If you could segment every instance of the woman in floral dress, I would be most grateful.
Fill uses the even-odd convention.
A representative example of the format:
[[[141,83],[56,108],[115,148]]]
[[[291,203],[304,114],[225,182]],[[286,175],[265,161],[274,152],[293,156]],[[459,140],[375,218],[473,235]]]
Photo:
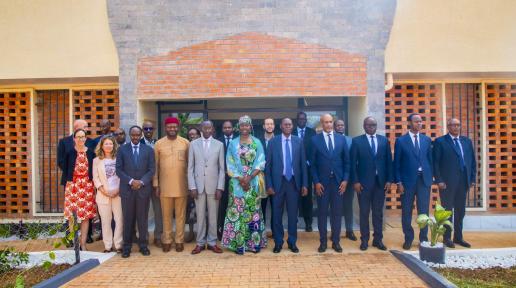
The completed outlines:
[[[75,145],[74,149],[70,149],[65,158],[65,166],[63,170],[66,179],[64,211],[64,217],[69,220],[69,223],[73,223],[73,212],[76,212],[77,220],[80,224],[81,237],[80,240],[81,249],[86,251],[86,241],[89,224],[88,220],[94,218],[96,214],[94,187],[92,180],[92,170],[93,160],[96,156],[94,151],[85,146],[86,138],[86,130],[78,129],[73,134]]]
[[[250,116],[244,116],[239,119],[239,126],[240,136],[232,140],[229,145],[227,155],[227,173],[231,178],[229,184],[229,197],[228,208],[226,214],[221,245],[241,255],[246,251],[257,253],[266,246],[265,227],[261,207],[261,198],[266,197],[263,172],[265,165],[265,156],[261,142],[256,138],[251,135],[252,126]]]

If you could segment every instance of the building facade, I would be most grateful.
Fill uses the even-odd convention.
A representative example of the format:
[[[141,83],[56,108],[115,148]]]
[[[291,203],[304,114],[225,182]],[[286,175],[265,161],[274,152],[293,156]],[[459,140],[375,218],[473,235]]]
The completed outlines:
[[[149,119],[159,125],[169,114],[188,113],[192,119],[210,118],[217,124],[227,119],[234,120],[244,113],[249,114],[259,127],[264,117],[294,117],[298,111],[306,111],[312,122],[324,111],[346,120],[349,135],[362,134],[362,119],[369,114],[379,119],[379,129],[392,140],[406,132],[406,117],[413,112],[424,114],[425,134],[434,138],[446,132],[446,118],[461,118],[463,130],[474,142],[478,160],[478,184],[469,192],[467,204],[470,210],[516,212],[516,162],[512,156],[516,150],[516,58],[512,55],[516,42],[516,3],[508,0],[484,1],[415,1],[403,0],[363,1],[341,0],[315,1],[162,1],[124,0],[68,1],[60,0],[44,3],[34,1],[0,3],[4,16],[0,36],[6,40],[0,51],[0,126],[4,128],[0,134],[0,213],[3,218],[27,218],[59,215],[63,209],[64,192],[59,183],[60,173],[56,163],[57,140],[71,133],[73,119],[86,119],[90,124],[92,138],[97,136],[101,119],[110,119],[115,127],[129,127]],[[387,195],[386,209],[401,209],[400,198],[393,191]],[[433,200],[439,199],[434,188]]]

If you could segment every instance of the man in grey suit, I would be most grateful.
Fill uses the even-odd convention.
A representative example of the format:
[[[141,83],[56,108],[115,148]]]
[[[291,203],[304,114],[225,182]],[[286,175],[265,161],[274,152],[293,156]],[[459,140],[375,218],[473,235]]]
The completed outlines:
[[[148,217],[150,201],[150,197],[152,192],[152,181],[155,171],[155,164],[154,151],[149,146],[141,144],[142,130],[139,126],[132,126],[129,131],[131,142],[122,146],[117,154],[116,165],[116,173],[120,179],[120,194],[122,202],[123,224],[124,228],[123,235],[123,248],[122,257],[127,259],[130,255],[132,244],[132,237],[134,233],[134,223],[137,222],[139,233],[139,242],[140,252],[145,256],[149,255],[147,232],[148,230]]]
[[[225,175],[224,163],[225,159],[224,147],[223,143],[213,138],[213,123],[208,120],[201,124],[202,137],[191,142],[189,151],[188,164],[188,185],[191,192],[191,196],[195,199],[196,207],[198,231],[197,232],[197,244],[191,253],[198,254],[208,246],[208,249],[216,253],[222,253],[222,249],[217,246],[217,225],[218,205],[224,189]],[[206,210],[208,213],[208,233],[206,233]]]

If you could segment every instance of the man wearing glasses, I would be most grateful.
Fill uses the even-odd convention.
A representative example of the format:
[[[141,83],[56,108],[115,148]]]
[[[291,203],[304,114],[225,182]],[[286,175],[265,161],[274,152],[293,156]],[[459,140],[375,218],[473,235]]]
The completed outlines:
[[[154,245],[160,248],[162,248],[161,237],[163,230],[162,214],[160,198],[156,197],[155,193],[152,193],[151,199],[154,216],[155,225],[154,234]],[[157,140],[153,138],[154,130],[154,124],[149,121],[145,121],[142,126],[144,136],[139,143],[147,145],[154,149],[155,144]]]

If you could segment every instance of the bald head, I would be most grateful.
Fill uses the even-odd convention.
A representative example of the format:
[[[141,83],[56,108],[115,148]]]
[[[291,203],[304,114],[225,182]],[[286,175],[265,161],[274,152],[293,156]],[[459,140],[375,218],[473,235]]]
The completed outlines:
[[[328,133],[333,131],[333,127],[334,125],[333,120],[333,116],[330,114],[327,113],[320,116],[320,122],[324,131]]]
[[[73,130],[75,131],[79,129],[81,129],[87,131],[88,131],[88,125],[87,121],[86,121],[82,119],[78,119],[74,121],[73,126]]]
[[[460,135],[461,123],[459,119],[455,118],[452,118],[447,121],[447,127],[449,132],[453,137],[457,137]]]

